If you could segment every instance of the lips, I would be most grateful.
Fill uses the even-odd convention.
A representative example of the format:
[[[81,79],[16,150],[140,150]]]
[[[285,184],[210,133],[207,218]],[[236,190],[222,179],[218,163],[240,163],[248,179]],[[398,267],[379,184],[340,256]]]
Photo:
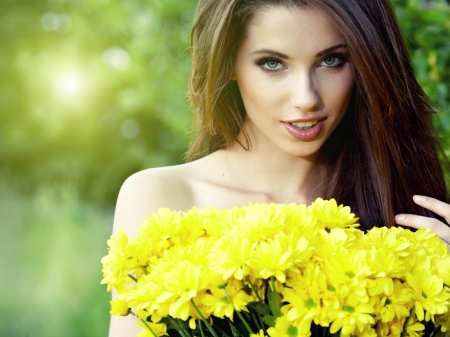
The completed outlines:
[[[292,120],[290,121],[283,121],[281,122],[285,128],[288,133],[293,137],[299,140],[304,141],[310,141],[316,138],[325,125],[325,121],[327,117],[322,117],[318,118],[313,116],[312,118]]]

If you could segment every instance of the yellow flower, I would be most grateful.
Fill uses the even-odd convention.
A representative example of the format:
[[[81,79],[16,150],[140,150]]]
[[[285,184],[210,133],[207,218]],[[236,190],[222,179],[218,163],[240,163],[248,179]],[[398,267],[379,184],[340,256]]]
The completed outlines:
[[[241,208],[236,207],[229,209],[224,210],[211,207],[207,207],[209,208],[203,209],[204,214],[201,220],[202,222],[202,227],[205,232],[205,235],[217,239],[229,234],[230,231],[237,222],[237,219],[245,215],[246,211],[243,207]]]
[[[202,296],[202,303],[205,307],[206,313],[221,318],[227,317],[233,319],[234,310],[241,311],[248,311],[247,304],[254,301],[254,298],[246,293],[242,288],[242,282],[236,280],[230,279],[225,289],[214,286],[210,288],[211,294],[206,294]],[[227,292],[231,300],[228,298]],[[226,288],[227,294],[225,291]]]
[[[305,329],[308,330],[313,319],[316,324],[326,326],[330,323],[327,316],[327,312],[322,306],[322,295],[326,288],[326,279],[317,266],[310,263],[302,273],[293,275],[290,278],[287,283],[291,288],[285,287],[282,292],[283,302],[288,303],[281,308],[289,321],[293,323],[303,333]]]
[[[338,206],[335,199],[325,200],[318,198],[308,207],[309,212],[317,219],[317,223],[322,227],[328,230],[332,228],[338,227],[342,228],[351,227],[356,227],[360,225],[355,223],[358,220],[353,213],[351,213],[350,207],[341,205]]]
[[[331,309],[329,313],[329,317],[332,321],[330,329],[330,333],[335,333],[341,329],[341,333],[345,335],[352,334],[356,331],[363,332],[374,324],[375,321],[372,315],[375,312],[373,299],[366,303],[360,302],[354,298],[348,298],[338,310]]]
[[[308,239],[302,235],[294,234],[286,235],[280,234],[275,238],[280,241],[281,246],[286,247],[285,250],[291,249],[291,259],[295,267],[288,269],[297,272],[298,267],[303,267],[310,263],[311,263],[311,259],[314,253],[314,245],[309,241],[316,241],[316,239],[308,237]]]
[[[342,298],[352,295],[357,296],[358,300],[365,303],[368,301],[367,289],[373,284],[370,279],[371,271],[367,263],[367,255],[365,250],[353,251],[338,246],[334,255],[324,262],[323,270],[327,278],[327,283],[333,287],[341,298]]]
[[[126,316],[129,314],[130,310],[126,302],[127,301],[122,300],[117,298],[117,299],[110,301],[111,308],[110,313],[112,315],[122,316]]]
[[[315,257],[321,264],[326,261],[332,256],[334,256],[338,248],[344,247],[348,244],[351,239],[349,237],[348,232],[341,228],[333,228],[328,232],[324,230],[320,230],[317,234],[318,240],[314,246],[316,247],[320,247],[320,249],[315,249],[314,253]]]
[[[128,248],[129,250],[129,254],[133,256],[136,260],[136,264],[140,266],[146,266],[151,263],[151,259],[155,260],[155,258],[160,256],[160,252],[153,249],[154,247],[152,242],[146,238],[142,237],[143,236],[138,236],[130,243]],[[142,268],[138,268],[135,272],[137,273],[136,277],[140,277],[143,272]]]
[[[430,229],[421,228],[415,232],[411,232],[411,230],[405,230],[405,236],[415,247],[412,249],[419,249],[424,251],[425,255],[430,256],[437,254],[438,255],[448,255],[448,250],[446,246],[439,236]]]
[[[132,270],[138,267],[136,259],[131,255],[128,244],[128,238],[122,229],[118,229],[117,235],[112,235],[107,242],[109,247],[107,256],[103,257],[101,261],[103,265],[102,273],[103,272],[104,279],[100,283],[108,285],[108,291],[111,291],[113,287],[119,287],[128,284],[132,281],[128,276]]]
[[[292,203],[287,205],[285,204],[281,205],[281,210],[285,215],[284,223],[284,227],[283,231],[287,234],[293,233],[304,236],[308,239],[314,236],[315,232],[317,231],[316,224],[316,220],[308,211],[307,206],[303,204],[298,204]]]
[[[145,275],[139,279],[135,287],[131,288],[127,293],[122,295],[127,302],[130,308],[136,308],[136,310],[146,310],[148,315],[152,314],[155,310],[159,308],[159,304],[156,304],[155,299],[156,301],[155,294],[157,291],[154,286],[150,281],[150,275]]]
[[[141,237],[152,242],[153,250],[156,252],[162,251],[172,245],[180,242],[185,231],[180,224],[181,220],[181,216],[180,212],[170,210],[166,208],[161,208],[156,212],[147,217],[141,227],[139,227],[138,232]]]
[[[161,262],[174,263],[185,260],[189,262],[198,266],[202,266],[206,268],[210,268],[210,260],[208,259],[208,255],[216,243],[212,238],[206,237],[200,237],[195,240],[188,245],[176,245],[164,251],[159,261]]]
[[[264,334],[264,330],[261,329],[257,334],[250,334],[250,337],[268,337]]]
[[[387,336],[401,336],[403,330],[405,319],[405,318],[401,319],[395,319],[388,323],[387,322],[389,329],[389,335]]]
[[[217,244],[213,247],[209,256],[211,270],[218,274],[223,275],[223,280],[227,280],[232,276],[237,279],[240,280],[244,279],[249,273],[250,269],[247,264],[250,258],[252,246],[248,238],[245,237],[240,239],[227,237],[218,240]]]
[[[184,244],[188,244],[196,240],[196,239],[207,235],[203,227],[205,222],[207,218],[212,216],[216,214],[218,210],[212,207],[204,209],[194,207],[186,212],[182,213],[182,216],[180,220],[180,235],[181,239],[180,242]]]
[[[394,290],[388,297],[384,297],[381,302],[382,306],[380,309],[379,315],[381,318],[382,322],[389,322],[394,320],[394,318],[400,319],[408,317],[410,314],[410,309],[412,305],[412,294],[411,289],[407,285],[403,283],[398,280],[394,280]]]
[[[411,252],[410,248],[411,244],[408,239],[403,236],[405,230],[398,228],[373,228],[362,238],[367,248],[371,247],[368,251],[368,258],[375,277],[399,278],[404,276],[405,270],[408,265],[405,263],[405,259],[408,259]],[[381,294],[372,292],[371,295],[376,295]]]
[[[150,275],[151,282],[162,286],[161,292],[154,295],[157,296],[156,301],[160,306],[158,310],[158,314],[164,317],[168,314],[174,318],[179,318],[186,321],[190,314],[190,301],[202,290],[207,286],[206,272],[204,267],[195,265],[187,261],[181,261],[177,263],[162,263],[156,267]]]
[[[167,326],[157,323],[169,316],[189,322],[189,327],[194,330],[200,317],[194,306],[209,320],[212,316],[233,319],[235,311],[248,311],[248,304],[259,300],[250,286],[250,282],[263,300],[270,279],[275,279],[275,289],[281,296],[281,317],[277,318],[273,327],[250,335],[254,337],[310,337],[312,324],[330,328],[331,334],[338,333],[343,337],[369,337],[420,336],[424,330],[424,322],[431,321],[443,331],[450,330],[450,288],[444,284],[450,284],[450,257],[440,239],[429,230],[420,230],[415,233],[399,228],[374,228],[366,234],[357,229],[357,219],[347,206],[338,205],[334,199],[324,200],[319,198],[308,207],[304,205],[256,204],[225,210],[210,207],[203,209],[194,208],[184,213],[163,209],[150,215],[138,231],[138,237],[130,242],[122,229],[108,240],[108,255],[103,258],[103,283],[108,284],[108,290],[115,288],[119,294],[111,304],[111,314],[126,315],[132,310],[138,318],[147,321],[157,336],[167,335]],[[137,337],[155,337],[146,327]]]
[[[282,316],[277,318],[275,323],[275,327],[270,327],[267,331],[268,335],[271,337],[291,337],[302,336],[299,332],[297,327],[293,326],[291,321],[288,320],[286,316]]]
[[[380,321],[376,323],[376,330],[377,336],[381,337],[385,337],[388,335],[389,331],[389,327],[387,323],[384,323]]]
[[[279,282],[284,283],[286,279],[285,272],[294,266],[293,255],[293,247],[287,244],[289,240],[283,240],[287,235],[279,233],[272,240],[260,242],[251,252],[250,260],[247,262],[253,272],[252,275],[256,278],[260,277],[265,279],[269,278],[274,275]],[[302,248],[306,248],[308,243],[305,241]]]
[[[379,335],[375,329],[371,327],[368,327],[367,329],[362,332],[361,332],[358,330],[350,334],[343,334],[342,331],[339,335],[339,337],[378,337],[383,336],[381,335]],[[382,335],[384,336],[386,336],[386,335]],[[400,337],[400,335],[397,336]],[[392,337],[394,336],[389,336]]]
[[[424,270],[415,274],[407,274],[406,278],[413,291],[413,301],[414,299],[415,312],[419,321],[434,319],[435,315],[446,313],[450,304],[450,293],[446,287],[444,288],[442,279],[435,275],[428,275],[426,270]]]
[[[375,329],[370,327],[371,328],[367,328],[364,332],[361,332],[357,331],[356,333],[356,337],[378,337],[377,333]],[[341,337],[343,337],[342,335]]]
[[[439,277],[443,278],[445,284],[450,287],[450,254],[446,254],[445,256],[441,256],[440,258],[435,261],[437,274]]]
[[[157,336],[168,336],[167,332],[167,328],[165,324],[162,323],[158,324],[153,323],[149,322],[145,322],[152,330],[156,335]],[[154,337],[153,333],[151,332],[145,324],[141,322],[137,322],[137,323],[140,327],[144,328],[144,330],[137,334],[136,337]]]
[[[251,243],[263,241],[273,238],[276,235],[283,231],[286,216],[282,210],[282,205],[278,204],[254,204],[250,203],[248,207],[243,206],[246,210],[246,214],[238,219],[236,225],[229,235],[235,238],[237,233],[239,236],[248,238]]]
[[[415,337],[419,337],[422,336],[425,329],[425,326],[418,321],[416,316],[413,312],[411,316],[407,320],[406,326],[406,330],[407,336]]]

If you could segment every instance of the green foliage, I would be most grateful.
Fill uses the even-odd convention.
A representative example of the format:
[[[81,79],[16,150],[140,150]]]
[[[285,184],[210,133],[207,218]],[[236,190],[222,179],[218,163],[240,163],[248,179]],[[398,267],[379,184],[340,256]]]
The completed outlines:
[[[392,0],[409,49],[416,69],[416,74],[419,82],[427,94],[435,104],[439,113],[436,125],[443,141],[448,155],[450,155],[450,5],[444,0],[427,1],[409,0]]]
[[[186,92],[190,66],[189,46],[190,28],[196,1],[47,1],[2,2],[0,13],[0,29],[10,34],[0,34],[0,68],[2,75],[0,80],[0,157],[4,168],[28,187],[50,182],[74,182],[89,200],[113,202],[124,179],[134,172],[151,167],[174,164],[181,161],[188,144],[190,121],[189,105]]]
[[[112,209],[102,209],[82,202],[73,187],[64,186],[59,189],[42,187],[34,196],[23,197],[17,194],[7,185],[0,189],[0,221],[2,229],[0,236],[0,268],[2,276],[0,284],[0,336],[61,337],[59,336],[78,337],[107,336],[109,320],[109,304],[110,294],[106,292],[106,286],[100,284],[102,277],[100,260],[106,253],[106,240],[110,236],[112,219]]]

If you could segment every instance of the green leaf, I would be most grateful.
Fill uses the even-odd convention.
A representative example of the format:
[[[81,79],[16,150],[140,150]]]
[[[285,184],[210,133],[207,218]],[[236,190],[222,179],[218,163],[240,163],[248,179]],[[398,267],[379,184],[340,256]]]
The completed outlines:
[[[276,318],[270,315],[267,315],[263,317],[263,322],[270,327],[274,327],[275,325]]]
[[[281,316],[281,296],[279,293],[275,291],[273,292],[269,290],[269,294],[268,297],[270,309],[272,313],[272,315],[276,318]]]
[[[253,311],[263,316],[271,314],[270,313],[270,309],[268,305],[262,302],[252,302],[247,306],[251,312],[252,311]]]

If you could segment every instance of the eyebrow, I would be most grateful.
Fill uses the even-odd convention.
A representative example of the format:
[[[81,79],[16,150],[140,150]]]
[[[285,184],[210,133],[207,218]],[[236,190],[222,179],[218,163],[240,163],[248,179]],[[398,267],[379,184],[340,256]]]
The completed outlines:
[[[285,59],[289,59],[289,56],[285,54],[273,50],[267,49],[262,49],[251,53],[254,54],[268,54],[276,56]],[[346,44],[342,43],[335,45],[325,49],[319,52],[314,56],[318,57],[323,56],[328,53],[334,50],[341,48],[347,48]]]
[[[316,54],[316,57],[325,56],[323,55],[327,54],[332,51],[336,49],[343,48],[347,48],[346,44],[342,43],[341,43],[334,46],[328,48]]]

